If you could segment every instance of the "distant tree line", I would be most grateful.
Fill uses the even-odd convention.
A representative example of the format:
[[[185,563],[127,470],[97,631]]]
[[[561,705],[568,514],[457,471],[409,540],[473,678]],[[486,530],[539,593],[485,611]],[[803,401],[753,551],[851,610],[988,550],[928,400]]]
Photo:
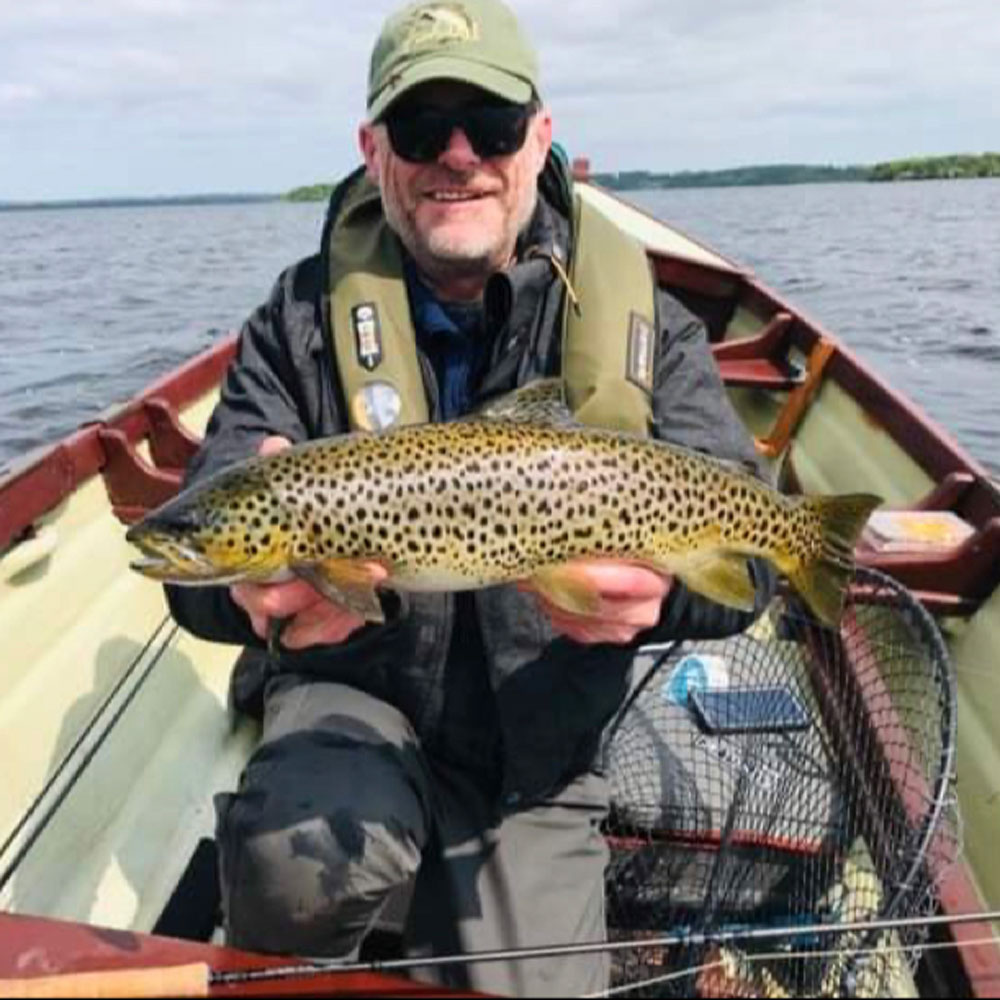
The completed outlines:
[[[332,184],[317,183],[312,185],[295,188],[284,195],[284,200],[295,202],[308,202],[325,201],[329,199],[335,186]]]
[[[711,171],[685,171],[673,173],[657,173],[639,170],[614,173],[595,173],[592,178],[595,183],[613,190],[632,190],[711,187],[709,186],[754,186],[863,181],[868,179],[868,168],[860,166],[839,167],[798,164],[781,164],[743,167]]]
[[[1000,153],[984,153],[977,155],[958,155],[901,159],[878,164],[871,168],[870,180],[875,181],[919,180],[926,179],[964,179],[994,177],[1000,177]]]
[[[985,153],[978,155],[959,155],[902,159],[873,165],[850,165],[846,166],[795,164],[760,165],[709,171],[686,171],[666,173],[641,170],[595,173],[590,178],[597,184],[612,190],[628,191],[711,187],[783,185],[819,183],[990,177],[1000,176],[1000,153]],[[316,184],[295,189],[284,196],[287,201],[317,201],[328,200],[333,189],[333,184]]]
[[[1000,152],[899,159],[868,166],[862,165],[845,166],[794,164],[761,165],[709,171],[686,171],[667,173],[638,170],[593,174],[591,180],[611,190],[673,189],[730,186],[752,186],[871,181],[880,182],[931,179],[966,179],[1000,177]],[[0,212],[42,208],[121,207],[259,202],[280,199],[293,202],[328,201],[335,186],[331,183],[318,183],[296,188],[282,195],[225,193],[143,198],[111,198],[46,202],[14,202],[0,200]]]
[[[591,178],[592,182],[612,190],[637,190],[667,188],[688,188],[718,186],[755,186],[868,180],[868,168],[803,165],[773,165],[730,169],[717,171],[689,171],[670,174],[638,170],[615,173],[594,173]],[[286,200],[295,202],[328,200],[333,190],[333,184],[314,184],[293,189],[284,196]]]

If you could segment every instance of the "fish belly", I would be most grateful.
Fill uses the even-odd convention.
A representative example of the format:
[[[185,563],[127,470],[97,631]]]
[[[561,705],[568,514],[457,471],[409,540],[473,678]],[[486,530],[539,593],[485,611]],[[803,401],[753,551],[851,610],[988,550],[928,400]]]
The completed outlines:
[[[445,568],[402,570],[393,572],[387,582],[389,586],[411,592],[426,593],[473,590],[511,581],[508,577],[497,574],[473,574]]]

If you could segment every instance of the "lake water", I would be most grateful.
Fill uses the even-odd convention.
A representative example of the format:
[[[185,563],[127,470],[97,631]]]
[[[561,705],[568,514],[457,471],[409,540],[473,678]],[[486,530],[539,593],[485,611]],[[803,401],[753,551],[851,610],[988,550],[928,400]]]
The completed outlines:
[[[0,214],[0,465],[98,415],[237,326],[266,297],[279,270],[318,245],[324,205],[266,203],[242,205],[52,210]],[[1000,473],[995,437],[1000,424],[1000,180],[644,192],[629,196],[637,203],[754,270],[763,281],[838,336],[892,384],[919,405],[993,471]]]

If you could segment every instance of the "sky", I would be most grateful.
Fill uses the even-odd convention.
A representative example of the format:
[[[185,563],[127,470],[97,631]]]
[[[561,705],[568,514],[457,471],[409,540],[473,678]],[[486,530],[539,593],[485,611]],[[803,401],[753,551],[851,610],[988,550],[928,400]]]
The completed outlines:
[[[761,163],[869,163],[896,157],[1000,150],[1000,0],[512,0],[541,57],[543,94],[555,117],[556,137],[572,155],[587,155],[597,171],[712,169]],[[390,0],[0,0],[0,201],[149,196],[217,192],[276,192],[338,177],[357,164],[356,126],[363,116],[368,58]]]

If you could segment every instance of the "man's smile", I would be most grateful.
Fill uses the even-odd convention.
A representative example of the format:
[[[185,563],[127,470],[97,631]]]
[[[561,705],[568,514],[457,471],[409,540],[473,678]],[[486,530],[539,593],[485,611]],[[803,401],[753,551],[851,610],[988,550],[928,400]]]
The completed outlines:
[[[425,193],[424,198],[436,202],[445,202],[449,203],[479,201],[492,196],[492,192],[449,188],[437,188]]]

